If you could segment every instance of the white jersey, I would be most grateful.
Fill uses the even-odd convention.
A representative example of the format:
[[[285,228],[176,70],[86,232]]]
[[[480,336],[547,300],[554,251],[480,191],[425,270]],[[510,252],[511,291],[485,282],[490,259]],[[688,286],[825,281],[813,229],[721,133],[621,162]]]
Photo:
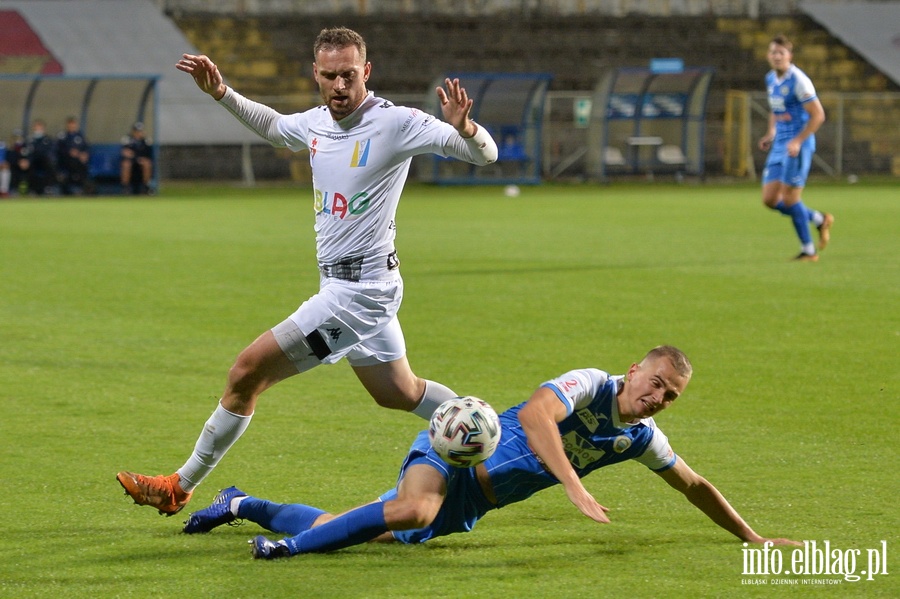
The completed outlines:
[[[370,92],[355,112],[336,122],[325,105],[301,113],[282,115],[242,97],[229,89],[221,102],[242,121],[273,144],[296,151],[309,149],[313,180],[317,259],[323,272],[333,265],[353,265],[361,279],[382,279],[398,266],[394,243],[396,232],[395,214],[413,155],[429,153],[455,157],[476,164],[486,164],[496,159],[496,145],[482,127],[473,139],[463,139],[453,127],[418,109],[398,106]]]

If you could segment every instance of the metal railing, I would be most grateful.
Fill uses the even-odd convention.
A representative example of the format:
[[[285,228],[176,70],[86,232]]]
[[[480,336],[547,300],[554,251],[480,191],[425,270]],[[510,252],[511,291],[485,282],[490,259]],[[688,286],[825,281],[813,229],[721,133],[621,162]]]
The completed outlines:
[[[817,150],[813,172],[833,176],[872,174],[900,176],[900,93],[823,93],[820,97],[826,112],[826,122],[817,134]],[[708,176],[724,175],[756,179],[766,155],[755,145],[767,127],[768,111],[765,92],[729,91],[726,98],[725,118],[707,117],[705,171]],[[547,95],[544,111],[542,138],[542,179],[547,180],[586,180],[592,177],[586,161],[589,145],[591,91],[550,91]],[[292,95],[254,98],[283,112],[293,112],[314,106],[320,101],[317,94]],[[426,109],[430,102],[427,94],[398,94],[384,93],[385,97],[397,104]]]
[[[866,92],[832,93],[826,92],[819,95],[826,114],[826,121],[816,134],[817,148],[813,166],[826,174],[835,177],[868,173],[900,175],[900,92]],[[767,132],[769,110],[765,92],[747,92],[730,90],[727,94],[724,124],[725,150],[722,169],[725,174],[755,178],[759,166],[764,163],[765,154],[757,148],[757,140]]]

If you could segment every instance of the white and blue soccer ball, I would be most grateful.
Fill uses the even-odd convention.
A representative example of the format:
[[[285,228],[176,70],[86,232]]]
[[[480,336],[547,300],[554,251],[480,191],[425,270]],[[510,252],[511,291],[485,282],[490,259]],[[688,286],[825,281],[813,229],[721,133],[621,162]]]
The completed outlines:
[[[476,397],[466,396],[451,399],[441,404],[434,413],[430,421],[429,438],[432,447],[444,461],[454,467],[465,468],[474,466],[488,459],[495,451],[500,441],[501,431],[499,419],[493,408],[486,402]]]

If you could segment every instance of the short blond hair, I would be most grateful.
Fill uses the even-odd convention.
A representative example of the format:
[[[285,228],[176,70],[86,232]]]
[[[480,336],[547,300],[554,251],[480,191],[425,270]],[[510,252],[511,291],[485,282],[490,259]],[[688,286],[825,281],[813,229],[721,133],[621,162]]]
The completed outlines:
[[[661,345],[649,351],[641,362],[655,360],[659,358],[667,358],[677,373],[682,377],[689,378],[692,376],[692,364],[686,355],[679,349],[670,345]]]

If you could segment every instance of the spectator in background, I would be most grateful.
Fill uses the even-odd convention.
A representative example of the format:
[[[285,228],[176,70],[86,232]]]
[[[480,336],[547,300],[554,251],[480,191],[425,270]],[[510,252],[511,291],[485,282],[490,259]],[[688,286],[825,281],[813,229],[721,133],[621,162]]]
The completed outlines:
[[[15,129],[12,133],[10,140],[5,149],[5,161],[9,168],[10,177],[9,188],[9,193],[24,193],[25,179],[25,171],[23,171],[21,164],[21,159],[25,144],[25,139],[20,129]]]
[[[121,181],[124,193],[146,194],[150,192],[149,184],[153,169],[153,148],[145,137],[143,123],[137,121],[132,127],[130,135],[123,139],[121,154]]]
[[[88,182],[89,147],[80,128],[78,119],[69,116],[66,121],[65,130],[58,135],[56,147],[58,180],[60,184],[60,192],[64,195],[70,195],[84,192]]]
[[[32,133],[23,147],[19,160],[19,165],[26,177],[29,193],[35,194],[39,196],[43,195],[47,192],[47,188],[55,182],[55,160],[54,143],[46,134],[46,123],[40,119],[36,119],[32,125]]]
[[[7,159],[7,147],[4,141],[0,140],[0,198],[5,198],[9,197],[11,177],[10,165]]]

